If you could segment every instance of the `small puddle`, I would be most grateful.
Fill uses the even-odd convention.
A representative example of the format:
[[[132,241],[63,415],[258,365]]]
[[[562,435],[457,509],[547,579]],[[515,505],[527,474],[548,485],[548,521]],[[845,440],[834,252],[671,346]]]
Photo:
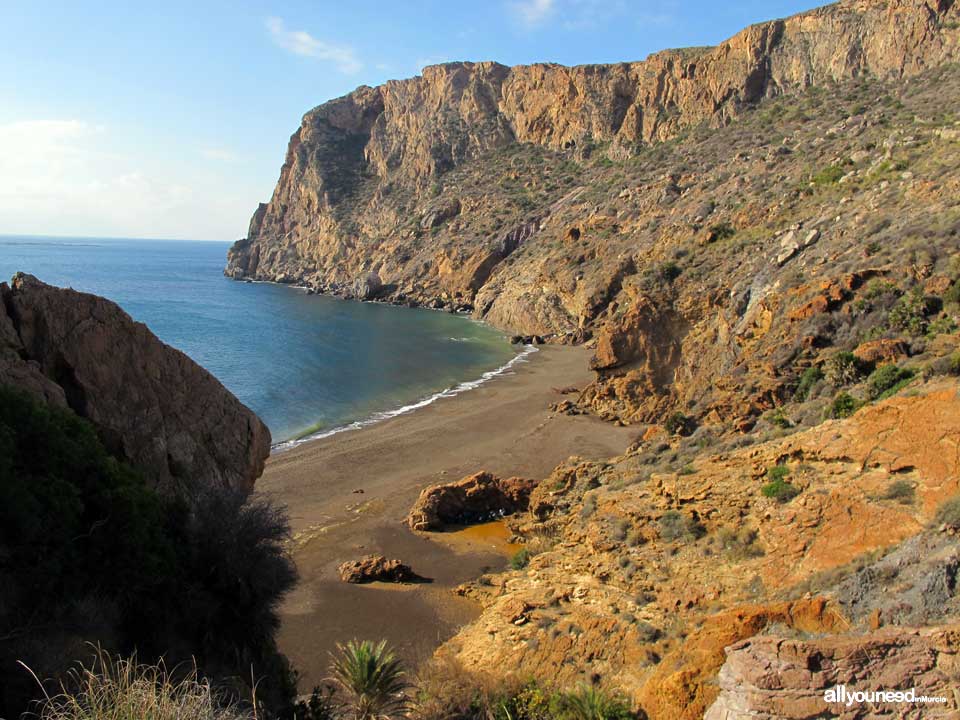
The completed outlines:
[[[464,552],[476,552],[481,551],[494,552],[505,557],[510,557],[522,548],[522,544],[511,543],[510,539],[513,534],[508,528],[504,520],[497,520],[474,525],[464,526],[450,526],[437,537],[446,542],[456,550]]]

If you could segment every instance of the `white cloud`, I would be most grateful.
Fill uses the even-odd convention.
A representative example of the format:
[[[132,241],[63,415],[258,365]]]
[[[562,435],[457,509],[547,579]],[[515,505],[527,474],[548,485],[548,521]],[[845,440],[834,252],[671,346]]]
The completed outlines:
[[[217,239],[229,239],[239,235],[253,203],[241,192],[229,191],[226,174],[233,170],[204,172],[190,165],[189,155],[168,153],[155,157],[135,149],[129,155],[116,149],[121,142],[115,130],[77,119],[40,119],[0,123],[0,233]]]
[[[266,26],[272,40],[281,48],[296,55],[332,62],[343,74],[355,74],[362,69],[363,65],[357,57],[354,50],[349,46],[330,43],[318,39],[304,31],[288,30],[283,20],[276,17],[271,17],[266,20]]]
[[[555,0],[521,0],[511,3],[512,10],[522,23],[528,26],[536,26],[541,24],[551,15],[555,8]]]

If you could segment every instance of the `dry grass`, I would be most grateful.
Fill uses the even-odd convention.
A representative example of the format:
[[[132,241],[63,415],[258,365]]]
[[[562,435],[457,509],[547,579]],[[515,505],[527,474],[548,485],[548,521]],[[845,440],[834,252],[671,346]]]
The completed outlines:
[[[59,694],[46,696],[32,715],[40,720],[256,720],[256,712],[244,710],[229,702],[193,669],[186,672],[168,671],[162,662],[157,665],[141,665],[133,658],[114,658],[98,648],[92,666],[72,670],[61,684]]]

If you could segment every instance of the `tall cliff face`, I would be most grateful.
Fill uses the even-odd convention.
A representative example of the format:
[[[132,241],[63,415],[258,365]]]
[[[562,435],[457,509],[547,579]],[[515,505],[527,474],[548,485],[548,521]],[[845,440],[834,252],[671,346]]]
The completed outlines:
[[[270,447],[270,433],[261,420],[206,371],[181,352],[162,343],[145,325],[134,321],[114,303],[96,296],[46,285],[30,275],[17,274],[10,285],[0,283],[0,383],[19,387],[51,404],[67,407],[93,423],[109,452],[137,467],[153,485],[165,493],[187,493],[211,486],[250,490],[263,469]]]
[[[425,68],[423,76],[356,91],[308,112],[292,138],[273,198],[254,213],[248,235],[229,252],[227,275],[300,283],[343,295],[359,295],[357,280],[376,272],[378,293],[390,299],[464,308],[514,331],[568,331],[576,320],[539,306],[511,284],[511,272],[500,267],[512,251],[504,246],[505,237],[525,221],[540,222],[571,188],[532,188],[534,196],[489,204],[482,198],[459,198],[452,170],[498,164],[497,150],[529,143],[557,156],[581,157],[599,142],[608,158],[623,159],[644,145],[665,140],[697,125],[723,126],[761,100],[860,76],[901,79],[960,57],[956,27],[958,13],[952,0],[857,0],[748,28],[715,48],[660,52],[641,62],[571,68],[545,64],[510,68],[494,63],[455,63]],[[496,274],[514,308],[492,313],[475,298]],[[511,211],[507,226],[490,226],[499,208]]]

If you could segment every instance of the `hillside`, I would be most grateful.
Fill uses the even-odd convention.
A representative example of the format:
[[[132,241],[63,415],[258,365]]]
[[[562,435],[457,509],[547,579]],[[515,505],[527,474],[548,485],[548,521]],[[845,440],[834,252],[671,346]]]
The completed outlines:
[[[478,688],[593,684],[625,695],[650,718],[822,717],[822,688],[854,680],[943,693],[956,681],[957,486],[960,259],[960,9],[950,1],[849,1],[750,27],[717,47],[656,53],[643,62],[577,68],[456,63],[425,69],[422,77],[362,89],[310,111],[293,137],[273,198],[254,213],[248,236],[230,249],[227,275],[305,285],[315,292],[465,312],[530,341],[587,344],[595,380],[556,404],[556,413],[591,414],[636,429],[636,440],[623,454],[603,462],[567,461],[541,482],[509,526],[531,559],[506,573],[490,573],[458,590],[483,606],[483,615],[442,647],[422,684],[423,717],[471,717]]]

